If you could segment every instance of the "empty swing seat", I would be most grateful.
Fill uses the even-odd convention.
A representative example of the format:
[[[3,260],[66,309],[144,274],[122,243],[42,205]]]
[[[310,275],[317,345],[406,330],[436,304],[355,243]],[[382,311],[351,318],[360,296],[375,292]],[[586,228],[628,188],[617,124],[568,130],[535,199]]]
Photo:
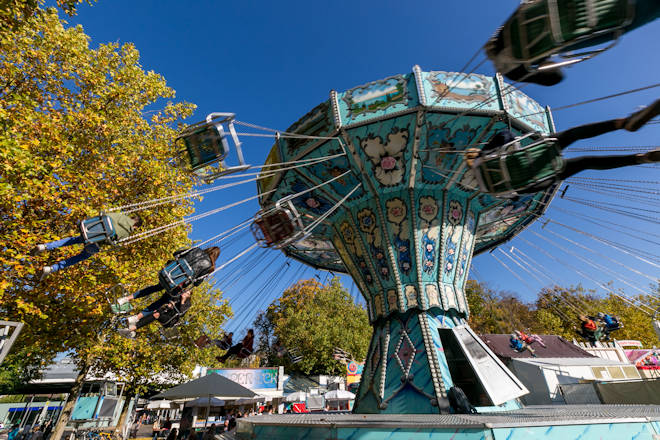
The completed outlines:
[[[630,0],[535,0],[522,3],[489,43],[489,55],[497,63],[497,47],[503,45],[509,56],[522,64],[537,64],[554,55],[606,42],[615,39],[632,22],[634,15],[634,3]],[[573,62],[582,61],[602,52],[604,49],[573,55]],[[499,45],[495,40],[500,39]]]
[[[487,154],[475,160],[472,169],[481,191],[495,195],[503,195],[518,191],[522,191],[548,180],[554,180],[559,172],[563,171],[564,161],[559,148],[554,140],[548,138],[533,143],[514,151],[506,151],[506,146],[500,148],[495,152]]]
[[[192,170],[195,171],[201,168],[223,160],[228,155],[229,147],[225,134],[220,132],[218,128],[214,125],[204,125],[188,132],[185,136],[181,137],[186,148]]]
[[[178,259],[166,265],[159,273],[159,280],[161,285],[165,287],[166,291],[171,294],[179,293],[187,287],[193,284],[194,280],[194,272],[189,263],[183,258],[178,258]]]
[[[116,233],[111,220],[108,216],[102,214],[81,221],[79,225],[80,231],[85,243],[85,244],[98,243],[109,243],[113,244],[116,237]]]
[[[190,166],[193,172],[204,179],[208,183],[223,175],[245,170],[250,167],[244,161],[239,139],[233,124],[234,114],[230,113],[210,113],[204,121],[187,127],[178,137],[183,142]],[[224,162],[230,152],[229,137],[233,140],[236,149],[239,165],[229,166]]]
[[[303,356],[298,353],[297,349],[291,349],[293,350],[288,350],[288,354],[289,362],[292,364],[296,364],[303,360]]]
[[[110,304],[111,311],[116,314],[121,314],[131,312],[133,309],[133,305],[129,302],[120,305],[117,302],[118,299],[127,295],[126,288],[122,284],[118,284],[105,291],[106,298]]]
[[[171,326],[173,327],[162,327],[160,328],[160,332],[164,339],[169,340],[178,339],[181,335],[178,328],[175,326]]]
[[[287,245],[296,238],[301,237],[304,227],[297,211],[291,201],[287,201],[284,207],[278,202],[275,207],[263,210],[258,213],[252,225],[252,231],[257,242],[263,247],[273,247],[280,248]]]

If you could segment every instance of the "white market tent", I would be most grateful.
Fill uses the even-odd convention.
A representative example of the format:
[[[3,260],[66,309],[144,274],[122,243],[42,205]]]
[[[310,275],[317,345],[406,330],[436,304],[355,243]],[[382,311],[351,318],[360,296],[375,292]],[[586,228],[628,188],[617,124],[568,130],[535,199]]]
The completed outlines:
[[[156,409],[154,410],[163,409],[179,409],[179,405],[178,403],[167,400],[153,400],[155,401],[151,401],[147,404],[146,409]]]
[[[355,394],[351,392],[344,390],[333,390],[324,394],[325,399],[329,401],[344,400],[351,400],[356,398]]]
[[[307,395],[308,394],[303,391],[299,391],[286,395],[284,400],[287,402],[304,402],[306,399]]]

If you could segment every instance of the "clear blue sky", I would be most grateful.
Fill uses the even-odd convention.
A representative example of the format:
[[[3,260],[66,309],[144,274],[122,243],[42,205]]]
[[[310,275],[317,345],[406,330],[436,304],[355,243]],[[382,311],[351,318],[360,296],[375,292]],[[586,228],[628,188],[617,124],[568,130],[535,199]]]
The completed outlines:
[[[177,92],[177,99],[197,103],[196,121],[213,111],[235,111],[239,120],[283,130],[327,96],[330,89],[343,90],[394,74],[410,72],[413,65],[419,64],[423,70],[458,71],[518,5],[516,1],[349,1],[318,2],[302,1],[151,1],[100,0],[92,7],[83,4],[70,22],[83,25],[94,46],[107,42],[133,42],[140,52],[143,68],[161,73]],[[547,215],[554,220],[625,245],[630,252],[642,252],[648,260],[659,263],[660,248],[658,167],[647,166],[613,171],[582,173],[581,177],[608,178],[610,183],[651,188],[643,202],[621,199],[606,189],[604,195],[570,186],[568,197],[635,207],[618,209],[651,217],[655,223],[641,221],[567,200],[555,200]],[[652,23],[625,36],[615,49],[567,70],[567,78],[555,87],[526,86],[523,91],[542,104],[557,107],[660,82],[660,58],[658,54],[660,22]],[[582,282],[585,287],[596,287],[595,283],[574,271],[574,267],[601,283],[613,280],[632,294],[637,292],[617,279],[622,279],[643,290],[648,288],[649,280],[617,264],[625,264],[644,274],[657,277],[660,270],[611,247],[599,244],[576,232],[551,224],[542,230],[539,221],[520,236],[569,266],[562,264],[518,238],[499,248],[508,252],[511,244],[521,249],[553,281],[565,285]],[[273,250],[244,258],[218,276],[219,284],[240,314],[229,327],[235,331],[251,322],[254,310],[263,307],[280,294],[288,280],[317,273],[294,262],[286,272],[273,275],[285,260]],[[498,251],[493,253],[525,280],[524,284],[489,254],[475,258],[473,276],[499,290],[512,291],[529,301],[548,280],[537,273],[541,283]],[[583,123],[622,116],[660,97],[660,87],[644,92],[556,112],[554,116],[558,130]],[[259,209],[254,201],[194,223],[192,238],[203,240],[246,219]],[[575,148],[595,146],[647,146],[660,144],[660,124],[653,124],[636,133],[619,132],[575,144]],[[198,213],[256,194],[255,184],[248,184],[233,190],[212,194],[196,205]],[[244,137],[244,151],[250,164],[262,164],[273,141]],[[248,235],[223,249],[223,258],[230,258],[253,242]],[[559,209],[575,211],[624,232],[612,231]],[[232,285],[231,276],[251,261],[256,268]],[[554,232],[599,252],[598,256],[547,232]],[[572,252],[615,272],[591,268]],[[475,72],[489,75],[495,72],[488,61]],[[535,231],[566,248],[562,250],[534,235]],[[649,184],[617,182],[613,179],[646,180]],[[262,288],[272,276],[276,282]]]

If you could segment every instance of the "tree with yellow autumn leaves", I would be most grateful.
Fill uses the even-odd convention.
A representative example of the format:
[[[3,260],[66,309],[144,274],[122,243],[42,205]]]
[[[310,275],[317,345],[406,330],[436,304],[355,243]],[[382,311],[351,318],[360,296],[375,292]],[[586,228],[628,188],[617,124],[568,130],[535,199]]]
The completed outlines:
[[[0,318],[23,322],[26,326],[0,371],[0,389],[10,389],[38,375],[40,370],[64,351],[76,360],[83,373],[94,370],[112,372],[129,385],[131,394],[142,391],[152,377],[160,373],[186,375],[199,363],[209,363],[215,353],[195,349],[192,342],[202,330],[211,336],[220,335],[223,322],[231,312],[218,291],[202,284],[193,295],[193,305],[180,328],[180,336],[174,340],[163,338],[155,325],[133,341],[119,338],[114,331],[116,324],[104,292],[121,282],[131,291],[156,280],[156,274],[175,250],[189,245],[186,228],[180,227],[125,246],[107,246],[89,260],[40,281],[37,275],[40,267],[80,251],[66,247],[34,258],[28,254],[34,245],[78,234],[77,222],[112,207],[190,192],[195,182],[190,174],[179,168],[175,143],[178,125],[195,110],[192,104],[172,101],[175,94],[161,75],[141,68],[137,49],[131,44],[103,44],[96,48],[89,47],[89,38],[80,26],[69,28],[54,9],[40,9],[38,2],[15,1],[2,6],[3,31],[0,35],[0,239]],[[182,199],[141,212],[144,231],[177,221],[194,211],[191,199]],[[64,409],[65,423],[73,404],[69,401]],[[76,1],[60,3],[75,7]]]

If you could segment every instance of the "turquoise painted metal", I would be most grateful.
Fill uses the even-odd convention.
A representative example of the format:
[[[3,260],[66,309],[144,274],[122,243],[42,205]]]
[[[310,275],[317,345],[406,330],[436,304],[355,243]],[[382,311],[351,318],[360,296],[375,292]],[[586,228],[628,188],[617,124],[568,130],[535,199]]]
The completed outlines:
[[[534,221],[550,201],[556,188],[517,198],[498,198],[479,192],[474,178],[462,157],[467,148],[483,145],[497,131],[508,128],[516,134],[539,133],[525,139],[524,144],[553,131],[550,112],[524,94],[505,84],[499,75],[495,77],[451,72],[423,72],[415,65],[412,73],[393,76],[340,93],[332,91],[328,100],[318,105],[286,131],[316,138],[280,138],[269,153],[266,164],[338,156],[332,159],[259,179],[260,204],[267,208],[282,198],[319,185],[335,177],[342,177],[292,200],[307,227],[321,215],[329,216],[304,239],[283,248],[287,255],[314,267],[350,274],[363,294],[374,331],[354,409],[356,413],[439,413],[448,410],[447,391],[456,383],[456,369],[448,363],[439,330],[465,325],[469,310],[464,291],[472,257],[504,243]],[[514,405],[512,399],[525,392],[510,392],[504,401],[485,396],[475,405]]]
[[[274,425],[252,425],[249,432],[239,433],[238,438],[245,439],[294,440],[319,439],[346,439],[377,440],[387,439],[394,440],[500,440],[563,439],[600,440],[604,439],[631,440],[655,440],[660,434],[653,426],[658,423],[603,423],[568,425],[552,425],[494,428],[444,427],[430,428],[394,428],[362,426],[358,427],[305,427]]]
[[[651,440],[659,437],[660,407],[652,405],[562,405],[560,406],[534,407],[500,413],[486,413],[469,415],[394,415],[320,414],[276,415],[239,419],[236,435],[241,440],[256,439],[284,440],[313,439],[359,439],[364,440],[377,439],[408,440],[412,439],[457,440],[511,440],[546,439],[562,440],[566,439],[599,440],[606,439]]]

